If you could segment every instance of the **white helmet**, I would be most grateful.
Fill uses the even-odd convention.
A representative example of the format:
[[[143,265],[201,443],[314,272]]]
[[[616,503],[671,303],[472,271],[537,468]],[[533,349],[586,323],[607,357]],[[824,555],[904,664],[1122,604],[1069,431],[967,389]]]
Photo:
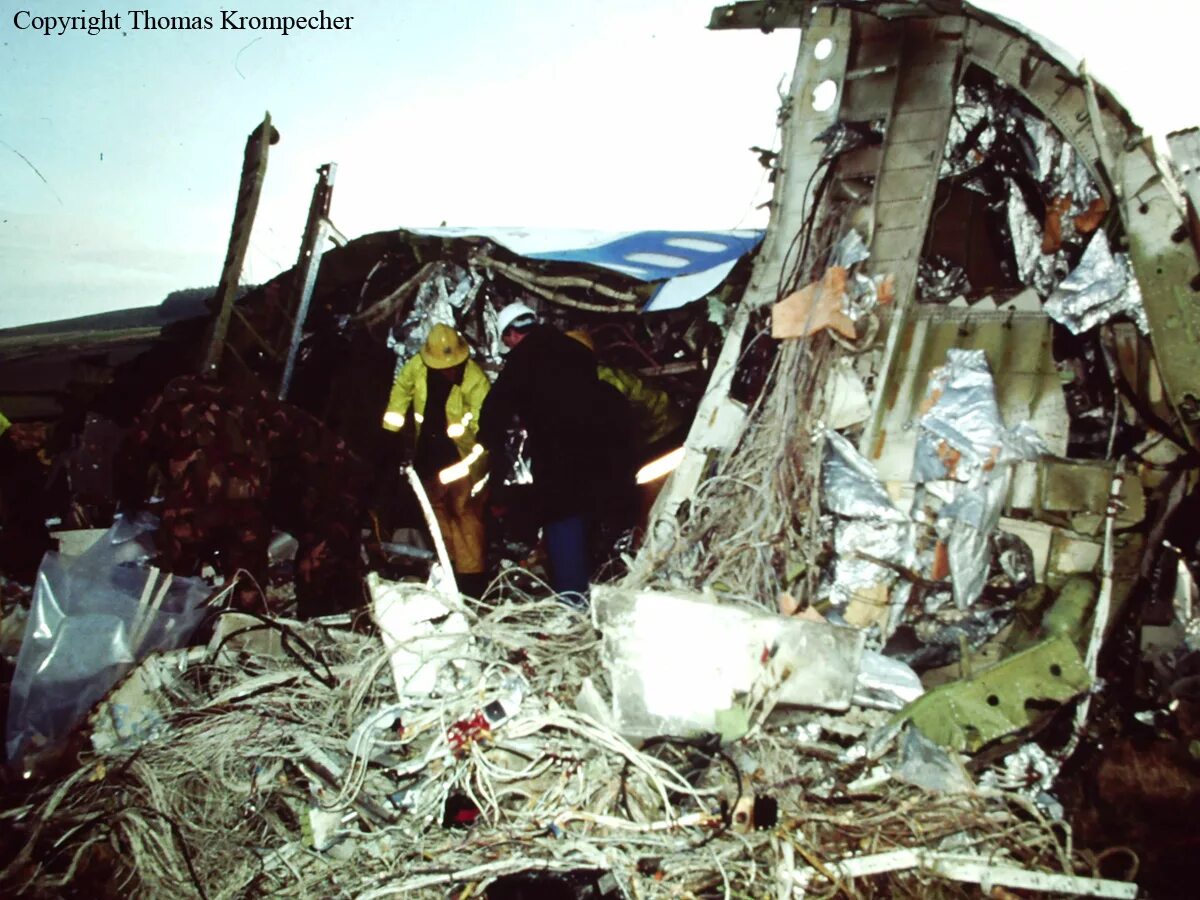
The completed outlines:
[[[507,329],[514,326],[523,327],[536,322],[536,312],[523,302],[514,302],[504,307],[498,314],[497,323],[499,335],[503,336]]]

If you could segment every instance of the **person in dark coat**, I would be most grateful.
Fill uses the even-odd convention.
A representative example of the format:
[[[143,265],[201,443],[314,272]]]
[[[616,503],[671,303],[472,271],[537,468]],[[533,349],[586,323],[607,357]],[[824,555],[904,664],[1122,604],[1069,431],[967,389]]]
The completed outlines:
[[[585,604],[592,566],[589,542],[596,527],[629,509],[634,477],[632,420],[628,405],[620,393],[597,378],[595,361],[589,350],[551,326],[539,324],[532,308],[518,302],[500,311],[501,340],[509,350],[504,367],[483,404],[478,441],[490,450],[500,450],[511,422],[517,417],[527,433],[535,499],[549,558],[552,588],[569,603]]]

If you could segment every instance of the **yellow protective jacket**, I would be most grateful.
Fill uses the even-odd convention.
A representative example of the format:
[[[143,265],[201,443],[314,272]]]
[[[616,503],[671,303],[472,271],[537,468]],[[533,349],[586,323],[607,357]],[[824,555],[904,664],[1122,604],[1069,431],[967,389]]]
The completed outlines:
[[[2,436],[9,428],[11,424],[9,420],[4,415],[1,411],[0,413],[0,436]]]
[[[448,432],[462,459],[469,458],[474,450],[476,455],[471,466],[473,477],[484,470],[486,461],[475,448],[481,407],[491,385],[482,368],[472,360],[467,359],[461,384],[451,386],[445,409]],[[417,435],[423,421],[428,392],[427,384],[428,368],[421,356],[417,353],[402,367],[393,384],[383,422],[383,428],[397,432],[411,408]]]
[[[668,435],[682,424],[682,418],[671,402],[666,392],[648,385],[636,374],[628,370],[604,365],[597,365],[597,377],[616,388],[628,400],[634,416],[638,437],[644,448]]]

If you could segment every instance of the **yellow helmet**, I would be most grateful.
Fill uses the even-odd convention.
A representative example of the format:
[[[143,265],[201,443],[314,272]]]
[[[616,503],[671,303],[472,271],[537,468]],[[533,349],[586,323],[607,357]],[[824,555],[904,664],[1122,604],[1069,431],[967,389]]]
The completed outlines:
[[[420,352],[422,359],[430,369],[446,369],[457,365],[466,360],[469,354],[468,346],[464,338],[451,326],[439,323],[432,327]]]
[[[577,341],[594,353],[595,347],[594,342],[591,336],[586,330],[580,329],[575,329],[565,332],[567,336]]]

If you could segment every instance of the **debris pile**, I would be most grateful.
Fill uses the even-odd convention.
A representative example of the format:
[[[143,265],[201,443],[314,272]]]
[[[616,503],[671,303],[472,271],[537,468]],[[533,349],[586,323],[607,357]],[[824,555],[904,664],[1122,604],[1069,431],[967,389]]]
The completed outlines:
[[[1073,851],[1069,836],[1020,795],[975,787],[956,761],[911,730],[866,749],[889,713],[857,707],[838,715],[791,710],[754,723],[736,743],[713,734],[654,738],[635,745],[595,715],[578,710],[578,684],[602,680],[604,649],[588,619],[558,602],[534,600],[509,583],[495,585],[490,602],[460,606],[422,585],[373,581],[376,623],[383,631],[395,616],[384,603],[444,606],[439,625],[403,644],[408,657],[398,662],[374,634],[343,625],[222,614],[210,645],[152,655],[98,708],[90,723],[92,748],[81,754],[79,767],[3,816],[27,841],[3,874],[4,883],[37,897],[97,877],[149,896],[442,896],[485,887],[521,873],[610,873],[605,896],[802,895],[843,889],[867,896],[927,896],[931,883],[945,878],[1020,886],[1034,879],[1053,891],[1132,897],[1122,884],[1094,880],[1096,861]],[[469,628],[459,632],[449,620],[459,616]]]
[[[673,388],[665,405],[699,408],[640,539],[616,544],[620,575],[592,586],[588,610],[560,603],[534,575],[528,546],[478,600],[459,595],[432,511],[424,508],[434,551],[399,540],[416,521],[372,523],[384,561],[368,559],[369,613],[301,621],[222,608],[234,584],[206,602],[200,647],[151,642],[146,606],[161,600],[141,569],[119,620],[117,665],[90,684],[85,705],[122,677],[92,711],[70,772],[49,774],[1,818],[16,854],[0,875],[4,886],[42,896],[93,878],[153,896],[508,896],[541,881],[580,897],[726,896],[931,896],[962,888],[1133,898],[1145,856],[1170,874],[1168,835],[1146,838],[1125,807],[1192,820],[1200,797],[1200,649],[1196,581],[1200,574],[1200,365],[1196,207],[1111,95],[1010,24],[960,3],[734,4],[714,12],[713,27],[802,27],[794,84],[781,112],[782,151],[762,154],[777,192],[761,251],[732,277],[747,247],[649,231],[635,240],[729,256],[659,283],[630,272],[656,256],[629,236],[570,273],[477,238],[405,235],[341,248],[345,278],[323,281],[310,313],[295,386],[304,406],[332,411],[332,430],[377,434],[387,378],[438,323],[460,330],[489,374],[503,368],[496,308],[524,297],[555,327],[588,327],[601,355]],[[252,297],[228,345],[253,374],[250,346],[285,285],[272,283]],[[488,489],[518,520],[525,468],[518,443]],[[25,628],[31,669],[57,628],[38,603]],[[1186,186],[1195,191],[1196,148],[1178,140]],[[14,695],[18,718],[36,677]],[[838,103],[815,103],[828,82]]]

